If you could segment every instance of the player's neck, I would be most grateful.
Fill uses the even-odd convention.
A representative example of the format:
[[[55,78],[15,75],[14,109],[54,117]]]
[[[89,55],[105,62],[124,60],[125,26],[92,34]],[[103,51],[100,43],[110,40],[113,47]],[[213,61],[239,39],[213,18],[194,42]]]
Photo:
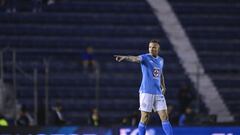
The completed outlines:
[[[155,58],[159,57],[157,56],[159,55],[154,55],[150,53],[151,56]]]

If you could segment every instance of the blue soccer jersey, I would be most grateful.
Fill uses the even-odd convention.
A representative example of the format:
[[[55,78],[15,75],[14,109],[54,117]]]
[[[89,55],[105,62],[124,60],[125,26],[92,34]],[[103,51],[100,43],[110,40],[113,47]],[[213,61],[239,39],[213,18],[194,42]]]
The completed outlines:
[[[154,57],[150,54],[142,54],[144,55],[139,55],[140,60],[142,73],[142,80],[141,85],[139,90],[144,93],[155,94],[162,94],[161,89],[161,77],[163,66],[163,58],[162,58],[158,56],[156,58]]]

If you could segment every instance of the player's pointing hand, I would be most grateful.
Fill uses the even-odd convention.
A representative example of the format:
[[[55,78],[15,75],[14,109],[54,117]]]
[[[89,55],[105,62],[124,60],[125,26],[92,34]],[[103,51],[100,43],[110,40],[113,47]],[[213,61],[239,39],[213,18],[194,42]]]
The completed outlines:
[[[116,56],[115,60],[116,58],[116,61],[121,62],[123,59],[124,61],[125,56],[118,55],[114,55],[115,58]]]

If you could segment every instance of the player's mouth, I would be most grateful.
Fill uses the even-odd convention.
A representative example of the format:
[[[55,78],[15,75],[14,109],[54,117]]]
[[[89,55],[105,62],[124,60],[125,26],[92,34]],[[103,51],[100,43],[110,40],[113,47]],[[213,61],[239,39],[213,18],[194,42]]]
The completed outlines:
[[[153,54],[155,54],[157,52],[155,51],[149,51]]]

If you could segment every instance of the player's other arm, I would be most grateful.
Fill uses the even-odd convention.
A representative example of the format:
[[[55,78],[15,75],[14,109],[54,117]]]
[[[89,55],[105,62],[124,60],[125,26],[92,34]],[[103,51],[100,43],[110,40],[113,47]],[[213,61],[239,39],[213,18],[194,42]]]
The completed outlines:
[[[114,56],[116,59],[116,61],[120,62],[124,60],[126,61],[140,63],[140,58],[137,56],[130,56],[118,55],[114,55]]]
[[[163,72],[161,75],[161,86],[163,95],[165,95],[166,89],[166,88]]]

